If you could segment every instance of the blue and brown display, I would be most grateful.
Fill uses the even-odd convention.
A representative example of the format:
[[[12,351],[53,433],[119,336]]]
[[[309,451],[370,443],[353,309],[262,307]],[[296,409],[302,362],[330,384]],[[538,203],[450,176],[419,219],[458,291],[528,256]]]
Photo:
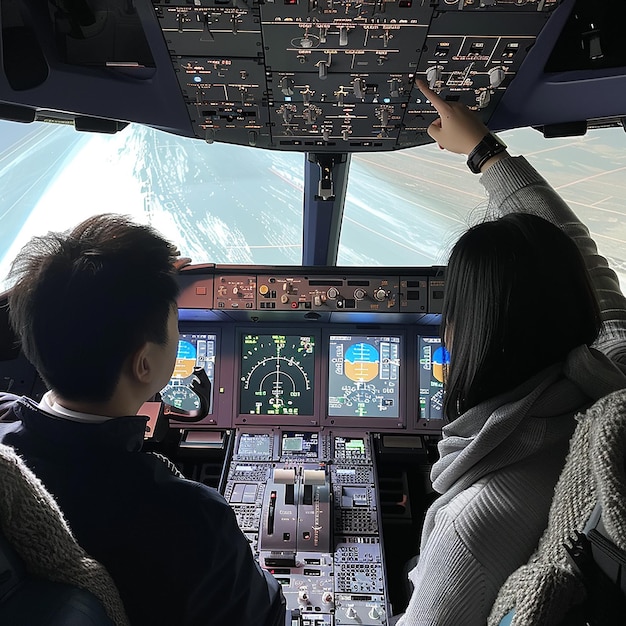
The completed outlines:
[[[261,335],[244,334],[242,338],[239,410],[240,414],[260,415],[313,415],[314,403],[315,338],[311,336],[272,334]]]
[[[430,337],[420,336],[418,340],[419,382],[420,393],[419,397],[420,413],[421,419],[429,420],[434,419],[443,419],[444,385],[446,374],[450,359],[450,355],[442,343],[440,337]]]
[[[328,406],[328,416],[333,417],[347,416],[399,418],[400,378],[402,338],[398,336],[371,336],[331,335],[329,341]]]
[[[214,379],[216,352],[216,335],[203,333],[186,333],[180,335],[176,362],[172,376],[168,384],[161,392],[161,397],[167,413],[181,419],[201,419],[212,412],[212,391]]]

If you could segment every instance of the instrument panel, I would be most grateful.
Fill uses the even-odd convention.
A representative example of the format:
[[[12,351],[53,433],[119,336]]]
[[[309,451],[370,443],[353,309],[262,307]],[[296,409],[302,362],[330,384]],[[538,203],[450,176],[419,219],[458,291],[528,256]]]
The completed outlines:
[[[131,120],[211,143],[215,141],[276,150],[337,153],[395,150],[431,142],[425,131],[437,114],[415,85],[416,78],[424,80],[445,99],[466,103],[488,123],[562,0],[202,0],[86,0],[81,4],[4,0],[0,22],[3,51],[0,84],[1,116],[22,121],[37,119],[77,121],[77,129],[116,133]]]
[[[346,624],[360,624],[366,626],[385,626],[391,614],[386,579],[375,465],[370,433],[310,430],[284,430],[280,428],[252,429],[242,428],[237,430],[233,454],[226,475],[222,493],[235,512],[237,520],[261,566],[271,572],[281,585],[287,604],[286,626],[332,626]]]
[[[291,0],[280,2],[198,0],[194,7],[156,0],[155,8],[196,136],[208,142],[222,141],[266,148],[320,152],[347,152],[393,150],[429,142],[425,130],[437,115],[415,85],[415,79],[423,79],[446,99],[465,102],[487,121],[556,5],[558,0],[480,0],[427,2],[423,0]]]
[[[438,432],[443,422],[443,377],[447,362],[438,331],[445,279],[441,268],[336,268],[326,267],[284,268],[256,266],[254,273],[244,273],[241,266],[197,266],[178,274],[181,290],[178,301],[180,334],[179,355],[172,379],[162,392],[172,424],[193,422],[193,429],[232,428],[255,425],[354,427],[373,431]]]

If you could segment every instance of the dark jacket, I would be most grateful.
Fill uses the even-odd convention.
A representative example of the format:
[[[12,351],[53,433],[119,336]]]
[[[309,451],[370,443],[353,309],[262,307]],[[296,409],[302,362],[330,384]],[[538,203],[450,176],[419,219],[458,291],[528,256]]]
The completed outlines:
[[[255,562],[248,542],[237,525],[234,513],[222,496],[210,487],[178,477],[156,456],[141,451],[146,418],[134,416],[113,419],[100,424],[80,423],[56,417],[43,412],[28,398],[19,398],[5,417],[19,421],[0,423],[0,442],[13,447],[56,499],[80,545],[107,568],[117,585],[132,626],[255,626],[284,624],[284,607],[278,583]]]

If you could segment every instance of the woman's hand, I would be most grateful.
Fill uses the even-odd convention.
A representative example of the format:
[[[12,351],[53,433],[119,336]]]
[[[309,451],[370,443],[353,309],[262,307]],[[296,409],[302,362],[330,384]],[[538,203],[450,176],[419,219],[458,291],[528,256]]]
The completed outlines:
[[[446,101],[428,87],[424,81],[417,80],[416,84],[425,97],[431,102],[440,117],[431,124],[426,132],[438,143],[440,147],[455,153],[468,155],[489,132],[489,130],[475,113],[459,102],[450,102]]]

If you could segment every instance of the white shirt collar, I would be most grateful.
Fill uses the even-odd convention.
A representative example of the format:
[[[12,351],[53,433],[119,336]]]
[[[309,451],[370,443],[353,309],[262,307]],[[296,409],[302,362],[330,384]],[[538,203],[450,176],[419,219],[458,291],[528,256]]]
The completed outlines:
[[[65,408],[57,402],[56,397],[52,391],[48,391],[43,396],[39,404],[40,409],[55,416],[72,421],[84,423],[102,423],[114,418],[105,416],[85,413],[75,411]]]

